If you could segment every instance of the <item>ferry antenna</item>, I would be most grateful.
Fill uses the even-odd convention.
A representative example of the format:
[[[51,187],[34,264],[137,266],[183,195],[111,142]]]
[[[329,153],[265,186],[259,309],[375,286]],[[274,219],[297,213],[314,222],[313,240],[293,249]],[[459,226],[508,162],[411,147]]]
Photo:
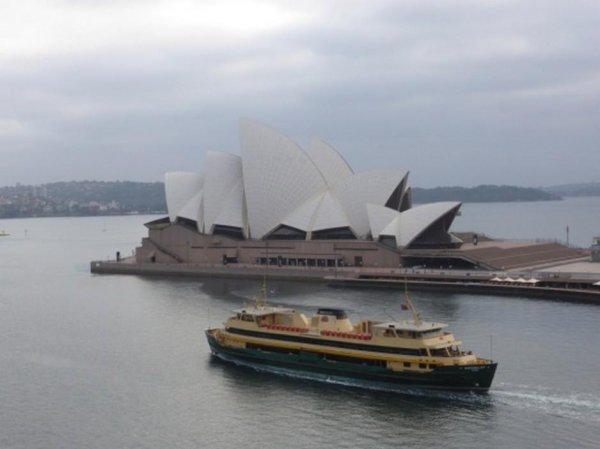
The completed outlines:
[[[212,328],[211,323],[211,310],[212,300],[212,296],[209,295],[208,298],[208,303],[206,304],[207,308],[207,317],[208,325],[207,329],[211,329]]]
[[[405,302],[408,307],[412,313],[413,319],[416,325],[420,325],[422,322],[420,313],[417,310],[412,302],[412,301],[408,292],[408,284],[406,276],[405,278],[405,284],[404,282],[405,290]]]
[[[265,271],[263,275],[263,279],[262,284],[258,293],[255,298],[255,303],[256,307],[264,306],[266,304],[267,294],[267,279],[269,263],[269,244],[268,239],[265,241],[266,245],[266,258]]]
[[[207,305],[207,311],[208,321],[208,325],[207,329],[210,329],[211,327],[211,306],[210,308],[211,303],[211,299],[209,297],[209,301]]]

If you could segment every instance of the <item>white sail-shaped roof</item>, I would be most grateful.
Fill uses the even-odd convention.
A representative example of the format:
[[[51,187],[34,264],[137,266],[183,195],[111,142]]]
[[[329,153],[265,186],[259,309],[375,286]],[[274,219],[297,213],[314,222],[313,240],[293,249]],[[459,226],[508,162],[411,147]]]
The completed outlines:
[[[313,196],[325,190],[326,186],[324,179],[315,165],[305,152],[294,142],[271,128],[248,119],[242,119],[241,124],[241,148],[243,175],[250,233],[252,238],[261,238],[281,223],[289,215]]]
[[[243,189],[243,183],[241,178],[228,195],[223,201],[220,213],[213,222],[212,226],[218,225],[239,228],[245,231],[246,227],[244,218]]]
[[[197,225],[197,229],[202,233],[203,211],[203,191],[199,191],[198,193],[188,200],[188,202],[181,208],[177,214],[177,217],[185,218],[191,220],[196,221]]]
[[[411,187],[407,187],[404,192],[403,192],[399,210],[402,212],[408,209],[412,208],[412,189]]]
[[[339,202],[329,190],[324,195],[313,220],[311,227],[311,232],[316,231],[346,227],[350,227],[350,222],[344,210]]]
[[[367,204],[375,204],[384,206],[398,185],[402,183],[407,173],[406,171],[394,170],[377,170],[355,174],[351,177],[344,179],[335,186],[334,193],[345,211],[351,224],[352,229],[356,235],[363,238],[367,236],[370,230],[367,208]]]
[[[319,139],[315,139],[311,141],[307,154],[313,161],[323,176],[329,187],[335,186],[338,182],[353,175],[353,171],[342,156],[329,144]]]
[[[319,193],[310,198],[303,204],[297,208],[282,221],[282,224],[307,232],[311,229],[311,225],[323,198],[325,192]]]
[[[178,217],[196,221],[200,232],[208,234],[232,232],[216,226],[242,229],[243,237],[256,239],[289,236],[290,230],[282,228],[282,232],[273,232],[281,226],[297,229],[305,233],[305,238],[352,237],[340,228],[349,228],[356,238],[362,239],[371,237],[376,240],[383,236],[394,236],[398,246],[441,244],[451,244],[455,241],[447,231],[460,205],[452,202],[429,204],[412,208],[411,191],[407,184],[408,172],[397,170],[380,170],[355,174],[340,154],[330,145],[321,140],[313,140],[307,153],[290,139],[269,127],[248,119],[242,119],[240,128],[241,157],[223,152],[208,152],[204,175],[186,172],[174,172],[165,174],[165,189],[170,222],[175,222]],[[300,232],[295,237],[304,238]]]
[[[217,217],[227,215],[233,219],[233,215],[236,215],[234,221],[239,222],[242,213],[241,209],[243,193],[242,182],[242,165],[240,157],[229,153],[209,151],[207,154],[204,185],[203,189],[204,193],[204,221],[205,229],[211,231],[216,221]],[[239,214],[235,213],[231,210],[223,213],[223,208],[226,202],[236,188],[237,197],[229,199],[228,209],[236,205],[240,205]],[[217,224],[228,225],[225,223],[219,223]],[[223,221],[222,217],[219,221]]]
[[[372,204],[367,204],[367,210],[370,228],[373,239],[377,240],[382,231],[395,219],[400,216],[400,212],[390,208],[383,206]]]
[[[445,215],[452,214],[452,218],[460,206],[461,202],[439,202],[422,205],[412,208],[399,214],[381,231],[380,235],[386,235],[395,236],[398,247],[405,247],[409,245],[433,223]]]
[[[202,191],[203,185],[203,175],[198,173],[188,172],[169,172],[165,174],[165,192],[168,212],[170,221],[174,222],[179,215],[180,217],[180,211],[185,207],[186,211],[186,215],[189,215],[192,208],[191,204],[187,204],[194,198],[201,199],[198,193]]]
[[[329,191],[325,191],[312,197],[283,220],[282,224],[310,233],[316,231],[351,226],[342,207]]]

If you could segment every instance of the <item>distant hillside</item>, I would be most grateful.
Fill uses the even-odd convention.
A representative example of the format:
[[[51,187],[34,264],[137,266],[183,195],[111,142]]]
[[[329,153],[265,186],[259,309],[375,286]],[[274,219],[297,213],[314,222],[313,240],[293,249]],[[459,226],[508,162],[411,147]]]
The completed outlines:
[[[0,218],[51,216],[113,215],[122,214],[163,212],[167,210],[164,192],[164,184],[159,182],[151,183],[129,182],[72,181],[44,184],[39,186],[19,185],[7,187],[0,187]]]
[[[0,218],[58,216],[111,215],[139,213],[166,213],[166,203],[163,182],[145,183],[125,181],[110,182],[92,181],[74,181],[44,184],[39,186],[19,185],[7,187],[0,187]],[[537,201],[561,199],[558,195],[538,189],[507,186],[482,185],[474,188],[456,187],[440,187],[429,189],[413,188],[413,203],[426,203],[440,201],[482,202]]]
[[[420,188],[413,188],[412,190],[414,203],[427,203],[441,201],[484,202],[505,202],[528,201],[538,201],[561,200],[560,196],[540,189],[519,187],[513,186],[481,185],[479,186],[470,188],[454,186],[452,187],[440,187],[428,189]]]
[[[588,183],[583,183],[569,184],[554,186],[547,187],[541,188],[545,191],[554,194],[562,196],[600,196],[600,183],[596,182],[592,182]]]
[[[108,182],[94,181],[82,181],[78,182],[62,182],[43,185],[47,190],[47,196],[52,198],[82,202],[94,201],[102,203],[108,203],[115,201],[125,209],[141,211],[166,211],[166,204],[164,190],[164,184],[160,182],[148,183],[125,181]]]

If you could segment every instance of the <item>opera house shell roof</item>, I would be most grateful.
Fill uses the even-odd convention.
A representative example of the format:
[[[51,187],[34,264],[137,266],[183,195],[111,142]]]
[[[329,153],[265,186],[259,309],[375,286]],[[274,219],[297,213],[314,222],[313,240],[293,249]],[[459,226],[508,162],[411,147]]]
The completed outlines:
[[[220,152],[208,152],[203,173],[173,172],[165,174],[166,197],[170,222],[174,223],[182,220],[193,224],[201,234],[220,234],[241,239],[286,239],[305,240],[348,239],[374,240],[399,248],[432,246],[452,244],[457,240],[448,230],[460,206],[457,202],[432,203],[413,207],[407,171],[391,169],[355,173],[340,154],[330,145],[320,140],[313,140],[306,151],[288,137],[267,126],[249,119],[242,119],[240,128],[241,156]]]

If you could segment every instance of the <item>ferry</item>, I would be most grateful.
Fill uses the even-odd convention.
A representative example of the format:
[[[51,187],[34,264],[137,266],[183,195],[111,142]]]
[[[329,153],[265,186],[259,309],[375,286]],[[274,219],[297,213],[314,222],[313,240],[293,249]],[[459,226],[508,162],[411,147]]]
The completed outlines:
[[[381,390],[404,390],[408,387],[485,392],[490,388],[498,363],[477,356],[470,351],[461,350],[459,341],[447,331],[444,323],[424,321],[407,295],[401,309],[409,310],[412,315],[411,319],[391,321],[363,320],[352,323],[344,309],[332,308],[320,308],[310,318],[292,308],[268,305],[264,302],[265,288],[254,303],[234,311],[221,328],[210,328],[205,332],[212,355],[225,361],[266,371],[323,381]]]

